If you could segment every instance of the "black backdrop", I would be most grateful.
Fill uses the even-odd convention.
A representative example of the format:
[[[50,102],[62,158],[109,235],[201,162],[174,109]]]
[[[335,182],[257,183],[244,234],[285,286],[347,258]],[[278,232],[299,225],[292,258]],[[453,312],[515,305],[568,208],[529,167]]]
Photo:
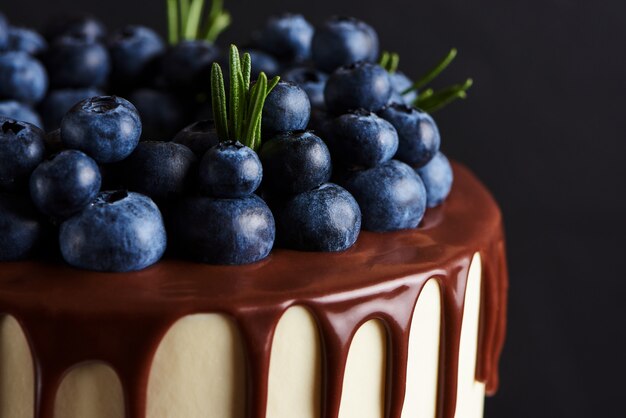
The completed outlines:
[[[236,23],[221,40],[245,41],[250,30],[259,27],[266,16],[282,11],[302,12],[315,23],[332,14],[355,15],[377,27],[384,48],[401,53],[401,69],[414,76],[424,71],[452,46],[459,48],[460,56],[441,82],[460,81],[470,74],[476,82],[468,100],[435,114],[442,133],[444,152],[470,166],[492,190],[505,213],[511,278],[509,333],[501,370],[501,391],[486,403],[487,418],[624,417],[624,409],[617,401],[623,398],[625,368],[624,353],[626,309],[622,294],[626,288],[620,257],[625,259],[626,201],[624,193],[626,141],[626,56],[624,52],[626,4],[623,0],[590,1],[576,0],[447,0],[410,2],[399,0],[387,0],[377,3],[360,0],[292,0],[226,1]],[[111,27],[137,22],[165,30],[164,0],[54,0],[0,0],[0,7],[16,24],[38,26],[50,17],[70,11],[85,11],[97,14]]]

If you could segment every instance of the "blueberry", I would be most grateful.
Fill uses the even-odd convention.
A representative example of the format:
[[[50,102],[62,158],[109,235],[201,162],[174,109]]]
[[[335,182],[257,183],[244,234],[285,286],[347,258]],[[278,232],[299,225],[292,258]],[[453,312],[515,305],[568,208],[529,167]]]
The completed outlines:
[[[148,196],[158,202],[181,195],[188,190],[195,173],[197,158],[190,149],[183,145],[171,142],[140,142],[131,155],[122,163],[123,181],[126,187],[130,190],[139,192]]]
[[[276,212],[277,234],[279,243],[287,248],[306,251],[344,251],[353,245],[358,237],[361,225],[361,214],[358,204],[352,195],[341,187],[331,183],[326,183],[312,190],[292,196],[285,203],[281,204]]]
[[[0,51],[5,50],[8,45],[9,39],[9,29],[10,27],[8,22],[4,14],[0,13]]]
[[[249,53],[251,58],[252,70],[251,74],[253,78],[257,78],[261,72],[264,72],[268,77],[272,77],[278,75],[280,71],[280,65],[278,61],[271,55],[262,51],[254,49],[249,49],[244,52]]]
[[[50,22],[45,31],[46,38],[50,41],[65,35],[79,36],[94,41],[100,41],[106,38],[107,30],[101,21],[90,15],[73,15]]]
[[[71,108],[61,122],[61,135],[63,143],[69,148],[81,150],[99,162],[106,163],[119,161],[130,155],[137,145],[141,134],[141,122],[135,107],[125,99],[113,96],[100,96],[81,101]]]
[[[208,149],[219,143],[219,139],[217,133],[213,120],[201,120],[186,127],[182,130],[174,137],[173,142],[183,144],[193,151],[198,158],[202,158]]]
[[[320,71],[307,67],[295,67],[282,74],[282,79],[299,85],[307,94],[313,108],[325,108],[324,94],[324,90],[328,77],[328,75]]]
[[[398,146],[398,135],[395,129],[390,123],[373,113],[363,110],[342,115],[332,121],[330,146],[336,158],[346,165],[353,166],[372,167],[390,160],[396,153]]]
[[[407,165],[397,160],[392,160],[378,166],[364,170],[351,173],[344,181],[344,187],[353,195],[360,206],[363,218],[363,228],[367,230],[381,232],[413,228],[417,227],[424,215],[427,201],[426,190],[422,181],[415,171]]]
[[[0,193],[0,261],[14,261],[26,258],[30,256],[38,245],[43,235],[43,226],[40,218],[32,204],[27,197],[5,193]]]
[[[312,189],[328,181],[331,174],[331,162],[330,153],[325,143],[313,133],[304,131],[281,134],[264,143],[260,151],[259,156],[262,162],[264,171],[264,178],[263,182],[270,192],[281,194],[291,194],[304,192]]]
[[[289,82],[280,81],[270,93],[267,98],[263,109],[262,124],[264,132],[280,132],[297,131],[306,129],[310,118],[311,106],[307,93],[297,85]]]
[[[74,105],[83,100],[93,97],[103,95],[102,91],[96,88],[68,88],[64,89],[51,90],[41,104],[40,108],[43,119],[44,125],[47,131],[58,129],[64,116]]]
[[[183,41],[170,48],[165,55],[163,62],[163,72],[166,80],[173,87],[196,91],[198,90],[207,91],[210,86],[210,68],[213,62],[217,61],[219,57],[219,49],[213,44],[209,42],[199,40],[197,41]]]
[[[119,86],[135,86],[139,83],[142,83],[148,74],[153,68],[158,57],[164,53],[165,49],[165,44],[161,37],[153,30],[143,26],[129,25],[113,33],[109,43],[109,48],[112,66],[112,79],[115,84]]]
[[[7,50],[14,51],[20,51],[25,52],[31,55],[39,55],[47,49],[47,43],[44,37],[34,30],[26,28],[13,27],[9,28]]]
[[[42,130],[28,123],[0,117],[0,190],[17,190],[23,185],[27,184],[27,181],[32,172],[43,159],[45,154],[44,138],[45,134]]]
[[[88,38],[76,35],[67,35],[56,39],[51,45],[44,59],[50,78],[51,85],[56,88],[67,88],[100,87],[106,83],[110,72],[110,58],[107,50],[103,45]]]
[[[341,66],[351,64],[360,61],[374,62],[378,58],[379,45],[378,36],[372,27],[357,19],[348,17],[333,17],[316,29],[312,42],[312,57],[317,67],[323,71],[330,72]]]
[[[301,62],[309,59],[311,54],[311,44],[314,32],[313,26],[300,14],[291,14],[287,13],[282,15],[270,17],[260,35],[259,41],[261,46],[266,50],[283,61],[292,62]]]
[[[427,194],[427,203],[428,207],[434,207],[442,203],[448,195],[451,189],[453,181],[453,172],[449,161],[442,152],[438,152],[426,165],[417,170],[425,186]]]
[[[170,141],[185,124],[185,118],[183,105],[176,97],[167,92],[146,88],[133,91],[127,98],[135,106],[140,115],[143,129],[142,134],[142,138],[146,140],[151,140]]]
[[[66,218],[82,210],[96,197],[100,190],[101,182],[101,176],[98,166],[95,161],[82,152],[74,150],[65,150],[42,162],[33,172],[30,179],[30,195],[36,207],[44,214],[61,219]]]
[[[398,104],[391,104],[383,109],[380,113],[381,117],[387,120],[396,128],[399,138],[399,144],[398,151],[395,158],[408,164],[415,168],[419,168],[425,165],[432,159],[439,149],[440,145],[440,135],[437,126],[432,118],[426,113],[404,105]]]
[[[0,101],[0,117],[30,123],[40,128],[44,126],[39,116],[32,108],[25,104],[12,100],[7,101]]]
[[[408,78],[404,73],[398,71],[389,74],[390,79],[392,87],[392,94],[390,98],[390,103],[397,103],[404,104],[408,106],[412,106],[418,98],[418,94],[416,90],[413,90],[405,94],[402,93],[413,86],[413,81]]]
[[[160,211],[151,199],[138,193],[117,191],[113,192],[103,192],[80,213],[62,223],[60,228],[59,239],[62,255],[66,262],[73,266],[90,270],[112,272],[123,272],[141,270],[157,262],[162,256],[166,248],[166,232]]]
[[[336,114],[340,114],[361,108],[376,112],[387,104],[391,96],[392,90],[388,72],[378,65],[364,62],[359,62],[338,68],[329,78],[324,91],[326,105],[329,111]]]
[[[246,196],[255,192],[261,183],[263,171],[261,162],[255,152],[251,149],[238,142],[222,142],[208,150],[201,161],[199,171],[199,185],[202,192],[212,197],[225,198],[236,198]]]
[[[44,96],[48,87],[48,77],[45,69],[39,61],[24,52],[9,52],[0,55],[0,99],[4,99],[15,100],[28,103],[38,103]]]
[[[181,201],[172,213],[171,228],[175,235],[174,241],[177,251],[197,261],[214,264],[246,264],[255,262],[267,257],[272,248],[275,238],[275,223],[272,213],[264,201],[255,194],[246,197],[234,199],[222,199],[207,197],[191,197]]]

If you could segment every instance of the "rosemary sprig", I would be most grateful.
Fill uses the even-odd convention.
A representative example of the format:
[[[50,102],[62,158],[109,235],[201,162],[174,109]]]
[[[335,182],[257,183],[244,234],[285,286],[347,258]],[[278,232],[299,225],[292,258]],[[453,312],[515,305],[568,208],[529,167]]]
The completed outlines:
[[[214,43],[218,37],[231,23],[231,16],[223,7],[223,0],[212,0],[207,14],[205,4],[207,0],[166,0],[167,4],[168,26],[168,39],[171,44],[175,44],[183,40],[199,40],[203,39]]]
[[[473,85],[473,81],[470,77],[465,83],[450,86],[439,91],[431,93],[425,97],[421,94],[415,102],[416,107],[421,109],[426,112],[432,113],[442,108],[458,99],[467,99],[467,90]]]
[[[427,85],[437,77],[444,70],[450,65],[457,55],[457,50],[453,47],[449,52],[444,58],[422,77],[417,81],[409,88],[401,94],[405,94],[411,91],[420,89]]]
[[[396,72],[399,66],[399,53],[393,53],[388,51],[384,51],[379,62],[382,67],[390,73],[392,74]]]
[[[430,113],[434,112],[442,108],[458,99],[463,99],[467,98],[467,92],[473,84],[473,79],[467,79],[465,83],[453,85],[437,91],[431,88],[421,91],[416,99],[413,103],[414,106]],[[444,58],[441,60],[429,71],[415,82],[408,88],[401,92],[403,96],[412,92],[416,92],[429,84],[447,68],[457,56],[457,50],[453,47]],[[379,64],[392,74],[397,71],[399,64],[399,54],[386,51],[382,55]]]
[[[231,44],[229,57],[230,83],[229,97],[227,102],[223,74],[220,66],[217,62],[212,65],[211,82],[211,90],[214,119],[219,138],[223,141],[239,141],[256,151],[261,146],[261,128],[263,108],[266,98],[279,81],[279,77],[275,77],[269,82],[266,75],[262,72],[252,87],[250,78],[251,70],[251,58],[247,52],[241,57],[236,46]]]

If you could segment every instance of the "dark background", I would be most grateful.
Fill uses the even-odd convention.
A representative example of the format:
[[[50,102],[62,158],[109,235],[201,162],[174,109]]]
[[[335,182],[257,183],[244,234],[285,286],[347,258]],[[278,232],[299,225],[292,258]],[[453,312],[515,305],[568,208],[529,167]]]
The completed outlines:
[[[362,0],[293,0],[225,1],[234,16],[234,24],[221,40],[243,42],[250,31],[261,26],[266,16],[283,11],[302,12],[314,23],[333,14],[355,15],[377,27],[383,48],[401,53],[401,69],[414,77],[421,74],[454,45],[460,50],[459,58],[439,83],[458,82],[471,75],[476,82],[467,102],[457,103],[435,115],[442,132],[443,151],[470,166],[489,187],[502,206],[506,221],[511,279],[509,332],[501,369],[501,391],[486,403],[487,418],[623,417],[624,380],[626,365],[624,360],[626,307],[623,269],[626,203],[623,184],[626,179],[626,47],[626,2],[619,0],[598,2],[566,0],[462,0],[366,2]],[[165,33],[165,2],[160,0],[0,0],[0,7],[15,24],[39,27],[50,17],[73,11],[86,11],[99,15],[111,28],[127,23],[148,24]]]

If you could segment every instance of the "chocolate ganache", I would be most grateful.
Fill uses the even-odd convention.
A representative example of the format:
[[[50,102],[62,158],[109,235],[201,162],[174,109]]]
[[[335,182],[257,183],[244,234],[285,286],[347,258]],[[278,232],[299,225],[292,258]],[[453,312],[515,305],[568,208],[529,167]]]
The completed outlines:
[[[363,232],[354,247],[342,253],[307,253],[277,249],[265,261],[245,266],[210,266],[169,259],[140,272],[117,274],[98,273],[74,269],[61,264],[26,262],[0,264],[0,313],[14,316],[23,328],[32,352],[35,374],[35,417],[53,418],[56,391],[66,371],[75,364],[97,359],[111,365],[121,379],[126,405],[126,417],[145,418],[147,385],[152,360],[162,338],[177,320],[189,314],[216,312],[232,316],[240,329],[247,357],[248,413],[249,418],[264,418],[266,409],[270,352],[273,334],[282,313],[292,305],[307,307],[317,320],[323,348],[323,418],[338,417],[344,371],[350,342],[360,325],[371,319],[380,319],[386,326],[389,349],[387,370],[386,417],[400,418],[404,398],[409,331],[413,308],[426,281],[432,278],[438,281],[442,292],[442,320],[437,417],[454,418],[455,410],[459,348],[464,299],[469,267],[474,253],[481,254],[483,276],[476,379],[486,384],[487,393],[494,394],[498,385],[498,362],[505,335],[507,279],[501,214],[491,195],[465,167],[454,163],[455,186],[444,204],[428,211],[419,229],[382,234]]]

